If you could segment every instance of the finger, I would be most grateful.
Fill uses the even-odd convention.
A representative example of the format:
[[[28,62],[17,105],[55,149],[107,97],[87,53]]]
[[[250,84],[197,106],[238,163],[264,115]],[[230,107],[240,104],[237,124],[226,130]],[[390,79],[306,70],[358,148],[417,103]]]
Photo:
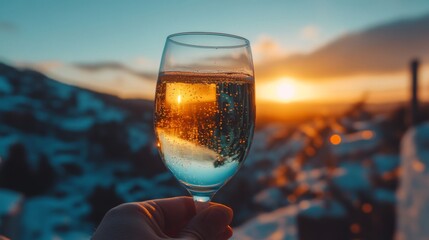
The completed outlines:
[[[146,238],[147,239],[157,239],[158,233],[158,227],[151,220],[151,214],[144,206],[139,203],[128,203],[126,204],[122,204],[110,210],[104,217],[94,234],[92,239],[96,240],[119,239],[125,239],[129,240]]]
[[[219,239],[219,235],[220,236],[224,234],[224,232],[226,236],[228,232],[228,225],[232,222],[233,212],[229,207],[219,204],[212,203],[211,206],[205,209],[196,215],[184,229],[181,235],[183,237],[194,239],[202,239],[206,240],[215,239]]]
[[[232,237],[233,233],[233,229],[229,226],[227,226],[226,230],[217,237],[216,239],[222,240],[226,240]]]
[[[176,237],[180,231],[180,230],[184,228],[196,213],[194,202],[192,198],[188,197],[177,197],[173,198],[161,199],[157,200],[144,202],[150,205],[155,209],[152,213],[155,219],[163,232],[172,237]]]

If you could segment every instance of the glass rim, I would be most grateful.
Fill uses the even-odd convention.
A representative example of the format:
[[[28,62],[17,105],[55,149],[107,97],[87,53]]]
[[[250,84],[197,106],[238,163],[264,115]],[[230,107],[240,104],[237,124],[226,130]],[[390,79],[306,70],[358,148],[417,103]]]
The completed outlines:
[[[224,33],[214,32],[181,32],[179,33],[175,33],[167,36],[167,41],[170,41],[176,44],[182,45],[183,46],[201,48],[211,48],[215,49],[222,48],[220,49],[229,48],[238,48],[243,47],[250,46],[250,41],[247,39],[243,37],[236,35]],[[243,41],[243,43],[241,44],[218,45],[214,46],[215,45],[194,44],[184,42],[173,39],[176,37],[185,36],[193,36],[191,35],[198,36],[204,35],[209,36],[214,36],[228,38],[232,38],[237,39]]]

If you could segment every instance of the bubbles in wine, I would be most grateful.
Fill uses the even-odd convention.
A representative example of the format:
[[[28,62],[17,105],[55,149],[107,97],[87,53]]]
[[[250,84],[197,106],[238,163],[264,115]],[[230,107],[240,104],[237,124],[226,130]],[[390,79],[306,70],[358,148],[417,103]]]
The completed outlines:
[[[252,139],[255,118],[254,105],[254,84],[253,77],[244,74],[230,73],[213,73],[209,74],[178,72],[168,72],[160,74],[157,85],[155,111],[155,127],[158,139],[158,145],[162,157],[167,166],[179,180],[186,184],[198,186],[213,185],[221,185],[235,173],[246,155]]]

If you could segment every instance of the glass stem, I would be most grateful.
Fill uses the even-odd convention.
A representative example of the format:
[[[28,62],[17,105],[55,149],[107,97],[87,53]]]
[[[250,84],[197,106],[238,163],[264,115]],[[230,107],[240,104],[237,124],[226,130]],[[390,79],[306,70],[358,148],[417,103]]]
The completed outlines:
[[[198,213],[202,211],[210,206],[211,197],[209,196],[196,196],[194,195],[193,197],[196,210],[196,213]]]
[[[197,213],[209,207],[210,206],[210,202],[212,198],[217,191],[219,189],[214,189],[203,191],[198,191],[198,189],[187,187],[187,189],[190,194],[193,198]]]

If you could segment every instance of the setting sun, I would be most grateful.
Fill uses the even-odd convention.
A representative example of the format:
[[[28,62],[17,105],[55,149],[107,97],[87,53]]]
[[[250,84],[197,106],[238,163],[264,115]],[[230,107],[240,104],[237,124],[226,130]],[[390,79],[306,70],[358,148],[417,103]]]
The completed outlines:
[[[302,84],[296,80],[292,78],[288,77],[283,77],[279,79],[268,83],[262,83],[261,85],[257,86],[260,99],[263,100],[273,101],[277,102],[286,103],[303,100],[305,98],[305,94],[302,92],[309,92],[304,90]]]
[[[296,90],[295,86],[292,80],[288,79],[283,79],[279,81],[277,85],[276,96],[279,101],[285,102],[289,102],[294,99]]]

